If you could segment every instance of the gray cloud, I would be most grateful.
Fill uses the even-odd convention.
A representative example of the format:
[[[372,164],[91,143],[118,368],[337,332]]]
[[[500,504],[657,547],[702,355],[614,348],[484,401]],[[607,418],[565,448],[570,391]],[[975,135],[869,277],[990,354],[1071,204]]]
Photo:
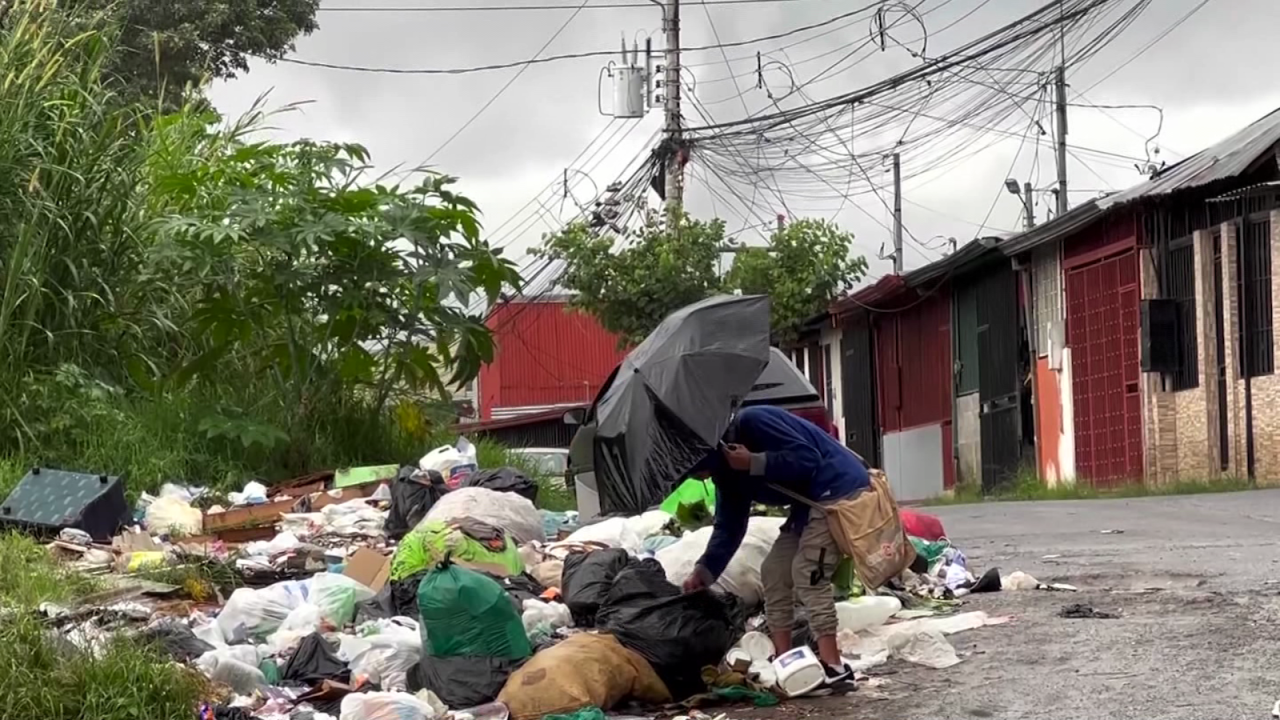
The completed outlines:
[[[592,183],[571,174],[569,196],[563,194],[564,169],[609,122],[597,110],[597,79],[607,57],[531,66],[495,103],[431,161],[434,166],[461,179],[459,188],[482,205],[486,226],[497,233],[517,256],[591,195]],[[1280,90],[1268,90],[1277,65],[1271,54],[1273,29],[1280,24],[1280,5],[1271,0],[1214,0],[1209,6],[1125,68],[1086,94],[1096,104],[1156,104],[1164,109],[1160,156],[1171,161],[1199,150],[1280,105]],[[270,90],[269,106],[312,100],[303,110],[274,118],[279,138],[307,137],[363,142],[381,169],[421,164],[506,83],[516,70],[449,76],[371,74],[255,62],[247,76],[212,87],[212,100],[227,114],[241,113],[261,94]],[[571,11],[459,13],[320,13],[321,30],[298,43],[297,58],[331,63],[393,67],[453,67],[522,60],[531,56],[564,22]],[[907,227],[922,242],[939,235],[964,241],[976,235],[990,209],[985,231],[1012,230],[1019,224],[1019,201],[1001,190],[1019,141],[1008,137],[962,163],[906,183],[904,216]],[[720,51],[691,52],[686,57],[699,102],[717,119],[730,120],[771,106],[754,77],[756,49],[788,59],[798,80],[810,79],[868,37],[868,23],[861,19],[815,40],[810,33],[756,46],[726,49],[731,74]],[[684,45],[696,46],[737,41],[820,21],[858,6],[834,0],[801,0],[777,5],[683,6]],[[1031,0],[924,0],[933,56],[1013,19],[1039,5]],[[1145,139],[1156,131],[1158,115],[1149,109],[1101,110],[1080,107],[1071,109],[1070,143],[1125,156],[1145,157]],[[657,7],[583,10],[546,52],[555,54],[615,48],[620,38],[654,33],[655,48],[662,47]],[[1200,0],[1157,0],[1123,36],[1070,78],[1073,89],[1087,89],[1192,8]],[[859,249],[871,258],[887,239],[888,211],[873,195],[842,207],[839,199],[805,200],[783,196],[794,213],[830,216],[857,233]],[[609,126],[589,175],[602,189],[640,152],[660,122],[655,112],[634,127]],[[910,66],[911,57],[901,50],[864,52],[866,61],[811,85],[806,91],[816,99],[861,87]],[[1125,187],[1142,179],[1130,161],[1083,152],[1068,162],[1072,187],[1085,191]],[[1011,173],[1046,187],[1054,176],[1050,146],[1027,143]],[[689,183],[689,208],[698,215],[722,214],[733,229],[744,224],[705,188],[704,169],[694,168]],[[764,219],[784,210],[775,196],[761,188],[758,203]],[[394,0],[326,0],[326,6],[388,6]],[[487,3],[500,0],[399,0],[404,5]],[[906,266],[919,266],[938,253],[910,248]],[[771,87],[785,91],[788,82],[779,70],[765,75]],[[919,34],[906,22],[899,34],[908,45]],[[1041,219],[1052,200],[1045,195],[1037,210]],[[557,182],[539,205],[530,199]],[[872,273],[884,272],[889,264],[873,260]],[[973,134],[974,147],[994,139]],[[1072,192],[1074,202],[1090,194]]]

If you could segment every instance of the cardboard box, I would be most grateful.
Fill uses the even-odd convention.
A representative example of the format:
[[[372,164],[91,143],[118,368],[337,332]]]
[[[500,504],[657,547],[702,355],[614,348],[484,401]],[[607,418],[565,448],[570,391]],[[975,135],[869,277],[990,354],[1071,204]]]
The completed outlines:
[[[348,560],[343,574],[366,585],[376,593],[382,589],[388,581],[392,558],[377,551],[367,548],[359,548]]]
[[[219,513],[206,513],[203,526],[205,534],[217,534],[226,529],[264,526],[273,527],[279,520],[281,514],[292,512],[298,501],[292,497],[282,500],[272,501],[262,504],[236,508]]]

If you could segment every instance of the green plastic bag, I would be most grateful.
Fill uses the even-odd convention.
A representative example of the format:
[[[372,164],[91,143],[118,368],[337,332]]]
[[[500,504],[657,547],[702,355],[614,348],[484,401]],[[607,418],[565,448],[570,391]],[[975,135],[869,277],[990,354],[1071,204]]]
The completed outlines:
[[[710,480],[703,480],[688,478],[662,502],[659,509],[675,517],[681,505],[691,505],[704,504],[710,511],[714,511],[716,495],[714,483]]]
[[[504,537],[504,546],[500,549],[493,549],[443,521],[430,521],[420,525],[401,540],[392,559],[389,577],[390,581],[398,581],[423,571],[442,562],[446,556],[462,566],[500,576],[512,576],[524,573],[525,567],[514,541],[508,536]]]
[[[447,559],[424,577],[419,587],[418,596],[424,652],[431,657],[477,656],[502,659],[524,659],[533,654],[520,617],[506,591],[496,582],[480,573],[458,566]]]
[[[950,545],[947,541],[943,540],[931,542],[912,536],[908,536],[914,547],[918,556],[924,557],[931,566],[943,554]]]

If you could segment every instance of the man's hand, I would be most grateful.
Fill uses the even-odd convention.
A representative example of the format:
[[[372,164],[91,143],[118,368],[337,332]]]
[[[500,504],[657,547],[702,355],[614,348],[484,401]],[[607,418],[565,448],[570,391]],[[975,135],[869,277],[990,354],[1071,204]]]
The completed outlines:
[[[701,565],[696,565],[693,571],[683,584],[683,592],[687,594],[701,591],[707,589],[714,583],[714,579],[706,568]]]
[[[734,470],[744,472],[750,470],[751,460],[751,452],[744,446],[736,444],[730,444],[725,446],[723,453],[728,465]]]

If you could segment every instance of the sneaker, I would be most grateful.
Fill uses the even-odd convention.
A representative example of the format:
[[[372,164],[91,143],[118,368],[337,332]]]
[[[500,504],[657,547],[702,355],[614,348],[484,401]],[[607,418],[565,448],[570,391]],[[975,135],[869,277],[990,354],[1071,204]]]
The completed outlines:
[[[829,687],[847,684],[852,685],[854,674],[851,668],[843,662],[839,668],[823,664],[826,675],[825,683]]]

